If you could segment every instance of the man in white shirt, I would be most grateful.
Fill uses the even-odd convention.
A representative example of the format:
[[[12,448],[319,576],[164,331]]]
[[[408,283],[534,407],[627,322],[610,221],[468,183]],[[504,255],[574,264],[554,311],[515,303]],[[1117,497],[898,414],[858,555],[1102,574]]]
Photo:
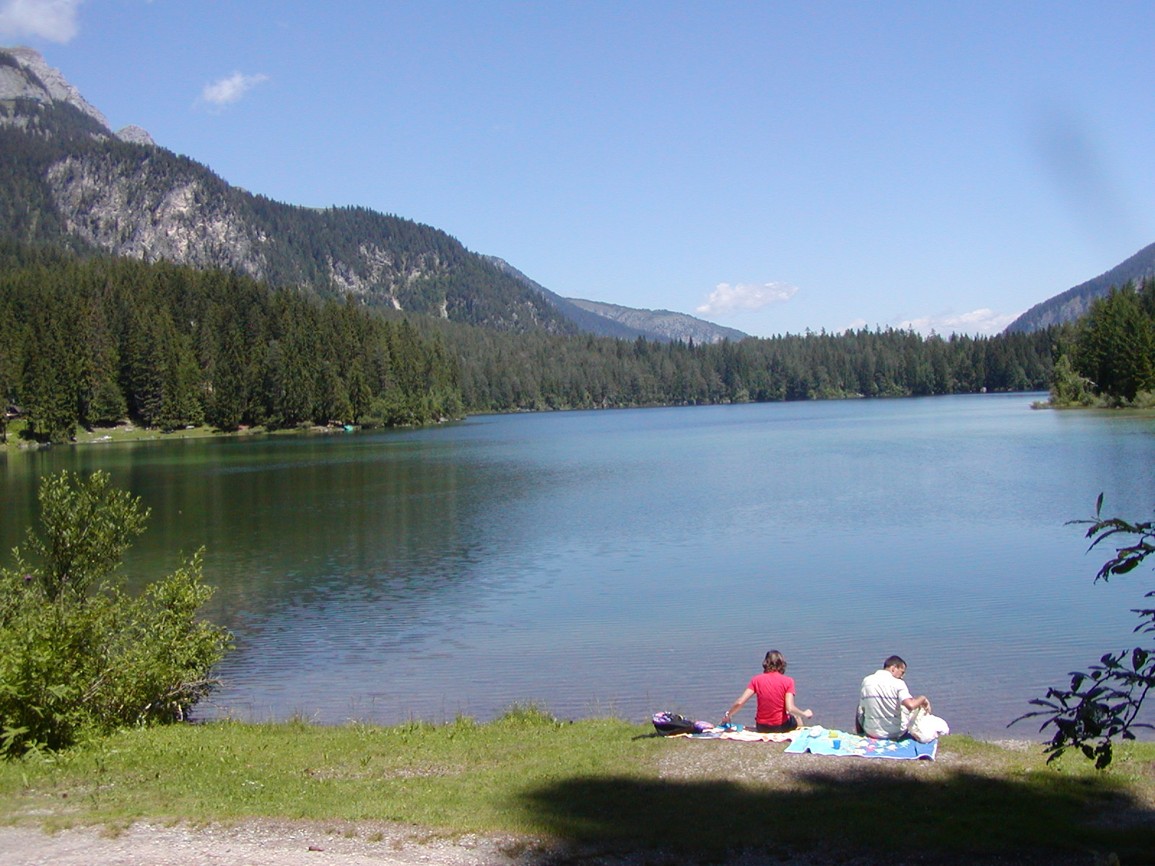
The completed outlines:
[[[903,678],[907,665],[903,659],[895,655],[886,658],[881,669],[866,677],[862,682],[856,720],[858,733],[877,738],[897,739],[905,734],[911,712],[921,707],[929,714],[932,708],[929,700],[924,694],[913,698]]]

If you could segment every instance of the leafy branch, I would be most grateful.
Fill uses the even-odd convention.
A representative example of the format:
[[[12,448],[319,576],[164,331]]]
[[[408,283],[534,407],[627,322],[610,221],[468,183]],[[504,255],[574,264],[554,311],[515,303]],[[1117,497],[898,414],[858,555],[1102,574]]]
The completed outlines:
[[[1029,718],[1044,718],[1040,731],[1053,728],[1053,735],[1046,747],[1049,763],[1069,749],[1078,749],[1101,770],[1111,764],[1113,744],[1119,740],[1133,740],[1137,729],[1155,729],[1153,725],[1139,720],[1140,711],[1155,682],[1155,650],[1136,647],[1116,653],[1106,653],[1086,671],[1071,672],[1069,688],[1050,687],[1045,697],[1032,700],[1031,704],[1042,708],[1017,717],[1011,724]],[[1133,523],[1119,518],[1102,517],[1103,494],[1099,494],[1094,518],[1069,522],[1087,526],[1086,537],[1091,540],[1090,551],[1111,539],[1117,544],[1122,536],[1127,539],[1103,565],[1095,577],[1095,582],[1131,572],[1155,551],[1155,521]],[[1155,608],[1132,609],[1140,619],[1133,632],[1145,634],[1155,632]],[[1145,594],[1144,598],[1155,598],[1155,590]]]

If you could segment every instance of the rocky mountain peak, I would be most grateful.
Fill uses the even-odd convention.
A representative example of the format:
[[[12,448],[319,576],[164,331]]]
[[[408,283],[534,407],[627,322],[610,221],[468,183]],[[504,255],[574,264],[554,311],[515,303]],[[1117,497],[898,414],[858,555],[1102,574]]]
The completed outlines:
[[[130,143],[152,146],[156,144],[149,133],[144,129],[135,125],[129,125],[116,132],[116,136],[121,140]]]
[[[155,146],[155,142],[146,130],[138,126],[130,125],[113,134],[105,116],[85,99],[77,88],[70,83],[59,70],[49,65],[38,51],[27,47],[0,48],[0,102],[22,99],[30,100],[43,105],[68,104],[97,123],[100,127],[124,141],[137,144]]]
[[[6,54],[15,61],[15,65],[0,64],[0,100],[23,98],[46,103],[63,102],[71,105],[103,126],[109,128],[108,121],[101,112],[89,103],[73,85],[68,82],[59,70],[48,65],[40,53],[28,47],[17,47],[6,49],[0,49],[0,53]]]

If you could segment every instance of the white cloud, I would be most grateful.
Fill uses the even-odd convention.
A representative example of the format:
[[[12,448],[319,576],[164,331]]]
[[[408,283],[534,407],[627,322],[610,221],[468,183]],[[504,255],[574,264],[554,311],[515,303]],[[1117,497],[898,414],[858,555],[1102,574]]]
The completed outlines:
[[[896,327],[903,329],[911,329],[925,336],[933,332],[942,335],[948,335],[953,333],[983,336],[992,335],[1002,332],[1019,314],[999,314],[988,308],[982,308],[962,314],[940,314],[905,320],[897,323]]]
[[[243,98],[251,89],[269,80],[269,76],[262,74],[247,75],[239,72],[234,73],[205,86],[201,95],[201,101],[215,107],[222,107],[236,102]]]
[[[761,284],[742,284],[732,285],[724,282],[717,285],[704,304],[696,308],[696,312],[703,314],[721,314],[741,310],[756,310],[771,304],[789,301],[799,291],[796,286],[780,282],[770,282]]]
[[[29,38],[40,38],[63,44],[73,39],[78,32],[77,11],[83,0],[3,0],[0,4],[0,38],[7,40],[21,40]]]

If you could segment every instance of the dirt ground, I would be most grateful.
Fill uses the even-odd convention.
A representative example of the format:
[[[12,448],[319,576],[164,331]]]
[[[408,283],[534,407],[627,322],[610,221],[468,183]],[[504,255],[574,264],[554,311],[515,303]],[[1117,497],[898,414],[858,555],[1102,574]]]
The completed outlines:
[[[502,840],[467,838],[452,840],[429,838],[421,839],[395,829],[358,824],[357,828],[307,822],[254,821],[232,826],[160,826],[141,822],[116,833],[102,827],[75,828],[49,834],[37,826],[0,827],[0,861],[7,866],[206,866],[371,866],[477,866],[515,862],[502,849]]]
[[[74,828],[50,834],[37,827],[0,827],[0,862],[7,866],[697,866],[683,857],[656,850],[609,857],[592,852],[550,850],[514,839],[467,837],[458,839],[416,838],[406,832],[363,825],[347,828],[304,822],[254,821],[228,827],[160,826],[141,822],[114,834],[106,828]],[[780,851],[769,861],[758,855],[742,854],[709,866],[873,866],[962,866],[962,861],[862,857],[802,855],[792,857]],[[965,866],[1043,866],[1018,860],[974,862],[968,859]],[[1100,866],[1092,859],[1086,859],[1086,866]]]
[[[300,866],[558,866],[694,866],[682,858],[656,851],[607,858],[596,853],[554,849],[530,840],[508,837],[445,837],[385,823],[359,823],[258,820],[229,825],[162,825],[140,822],[124,828],[78,827],[49,833],[26,817],[20,825],[0,826],[0,863],[4,866]],[[795,772],[814,772],[813,758],[782,754],[780,747],[736,742],[723,749],[710,748],[719,744],[704,742],[701,748],[672,748],[661,766],[661,776],[671,779],[758,779],[760,783],[789,785]],[[821,762],[822,772],[849,779],[864,773],[935,773],[944,768],[923,763],[834,759]],[[831,859],[809,855],[794,858],[779,852],[772,862],[778,866],[874,866],[876,859],[841,856]],[[765,861],[745,854],[727,862],[727,866],[754,866]],[[941,754],[935,765],[954,765],[959,759]],[[1028,748],[1026,743],[1006,742],[1005,748]],[[942,860],[918,860],[920,864],[942,866]],[[889,856],[885,866],[900,866],[900,861]],[[1094,858],[1081,861],[1093,866]]]

